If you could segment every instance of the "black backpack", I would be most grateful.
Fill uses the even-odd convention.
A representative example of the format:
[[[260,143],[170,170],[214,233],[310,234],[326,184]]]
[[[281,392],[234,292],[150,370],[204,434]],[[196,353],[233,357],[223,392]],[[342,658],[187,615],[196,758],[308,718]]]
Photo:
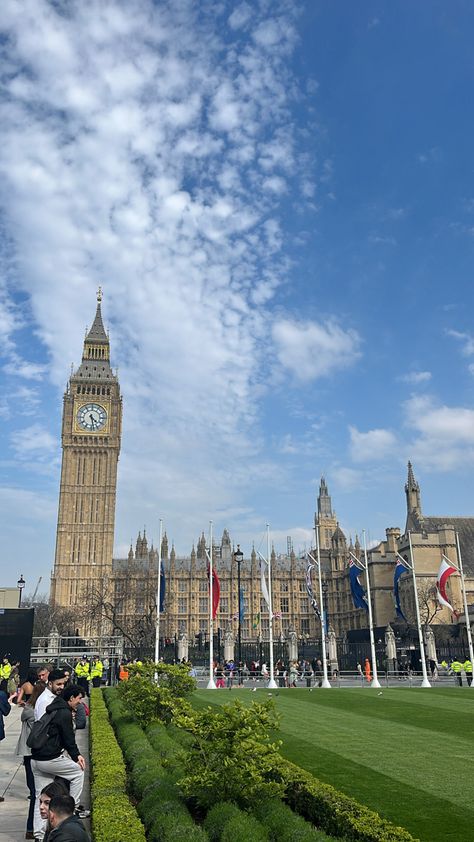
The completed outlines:
[[[46,744],[49,737],[49,729],[52,722],[55,719],[56,711],[54,711],[49,713],[47,712],[38,720],[33,723],[31,730],[26,742],[27,746],[34,751],[37,751],[43,748]]]

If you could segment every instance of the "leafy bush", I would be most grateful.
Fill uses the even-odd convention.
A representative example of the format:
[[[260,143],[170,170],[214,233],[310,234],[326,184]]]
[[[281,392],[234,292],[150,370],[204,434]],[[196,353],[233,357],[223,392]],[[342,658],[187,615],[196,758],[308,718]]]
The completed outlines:
[[[269,731],[277,726],[277,719],[272,702],[254,703],[247,707],[237,700],[234,704],[226,704],[216,710],[209,707],[186,718],[184,725],[195,737],[185,761],[186,775],[180,782],[185,795],[194,798],[199,805],[207,809],[215,802],[216,792],[225,801],[232,801],[244,808],[256,803],[261,797],[283,794],[283,785],[277,779],[275,773],[281,761],[279,750],[280,743],[271,743]]]
[[[264,827],[254,817],[239,809],[236,805],[229,802],[219,802],[207,814],[204,825],[211,842],[218,842],[223,839],[229,842],[247,842],[251,840],[255,842],[268,842],[268,834]]]
[[[91,695],[90,739],[91,743],[91,773],[92,827],[95,842],[123,842],[125,832],[128,839],[134,842],[145,842],[145,831],[135,809],[130,802],[125,792],[126,780],[126,770],[122,754],[108,719],[107,711],[100,689],[92,689]]]
[[[185,700],[185,696],[192,692],[196,685],[195,681],[189,674],[188,668],[184,665],[169,665],[160,663],[130,666],[130,678],[119,685],[119,691],[125,705],[143,727],[155,719],[169,722],[177,715],[184,717],[191,714],[191,708]]]
[[[293,812],[290,807],[279,799],[267,799],[256,805],[254,812],[256,816],[269,832],[270,840],[281,842],[321,842],[330,838],[324,832],[316,828],[301,816]]]
[[[282,759],[280,765],[280,774],[286,790],[286,800],[292,808],[314,824],[333,836],[356,842],[413,842],[414,838],[408,831],[382,818],[375,812],[340,792],[330,785],[321,782],[310,774],[288,761]]]

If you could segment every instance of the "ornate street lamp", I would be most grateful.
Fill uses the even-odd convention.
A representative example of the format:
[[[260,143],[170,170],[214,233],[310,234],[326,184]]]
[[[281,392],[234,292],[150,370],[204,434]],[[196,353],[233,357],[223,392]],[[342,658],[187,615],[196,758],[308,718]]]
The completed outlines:
[[[238,543],[237,550],[232,554],[237,565],[238,579],[238,665],[242,662],[241,642],[241,564],[243,560],[243,554],[240,549],[240,545]]]
[[[24,579],[22,573],[17,583],[17,587],[19,590],[19,602],[18,607],[20,608],[21,607],[22,597],[22,592],[24,588],[26,583]]]

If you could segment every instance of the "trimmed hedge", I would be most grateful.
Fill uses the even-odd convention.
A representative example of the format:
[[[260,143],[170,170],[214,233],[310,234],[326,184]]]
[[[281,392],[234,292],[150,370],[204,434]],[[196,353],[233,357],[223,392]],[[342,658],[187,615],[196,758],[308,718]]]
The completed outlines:
[[[240,809],[231,802],[220,802],[210,809],[203,824],[212,842],[247,842],[251,840],[255,842],[268,842],[269,836],[264,826],[252,815]]]
[[[122,754],[109,721],[107,710],[100,689],[91,689],[90,737],[91,769],[92,832],[95,842],[123,842],[124,836],[131,842],[146,842],[145,831],[135,809],[130,802],[126,793],[126,770]]]
[[[268,799],[257,805],[254,810],[255,815],[268,830],[270,839],[274,842],[323,842],[330,839],[324,831],[316,828],[302,817],[296,813],[286,804],[279,799]]]
[[[207,833],[195,823],[185,804],[176,782],[180,772],[164,766],[166,751],[169,757],[177,752],[172,751],[172,740],[165,739],[166,735],[160,734],[160,728],[153,729],[153,739],[157,743],[163,738],[162,746],[166,745],[166,750],[159,754],[151,744],[141,727],[125,712],[116,692],[112,689],[105,689],[104,694],[111,720],[131,772],[130,778],[134,793],[140,801],[138,805],[138,811],[145,825],[149,842],[175,842],[175,840],[185,840],[189,842],[205,842],[208,838]]]
[[[331,785],[321,782],[310,773],[283,758],[279,771],[287,789],[285,799],[291,808],[328,834],[354,842],[419,842],[406,829],[399,827],[384,819],[375,812],[335,789]]]

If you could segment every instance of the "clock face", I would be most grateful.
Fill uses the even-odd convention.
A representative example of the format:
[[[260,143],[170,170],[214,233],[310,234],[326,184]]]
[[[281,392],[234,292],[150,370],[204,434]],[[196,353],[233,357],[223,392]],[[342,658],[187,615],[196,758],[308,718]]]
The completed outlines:
[[[86,431],[99,431],[103,429],[107,421],[107,413],[103,406],[93,403],[88,403],[80,407],[77,413],[77,421],[79,426]]]

